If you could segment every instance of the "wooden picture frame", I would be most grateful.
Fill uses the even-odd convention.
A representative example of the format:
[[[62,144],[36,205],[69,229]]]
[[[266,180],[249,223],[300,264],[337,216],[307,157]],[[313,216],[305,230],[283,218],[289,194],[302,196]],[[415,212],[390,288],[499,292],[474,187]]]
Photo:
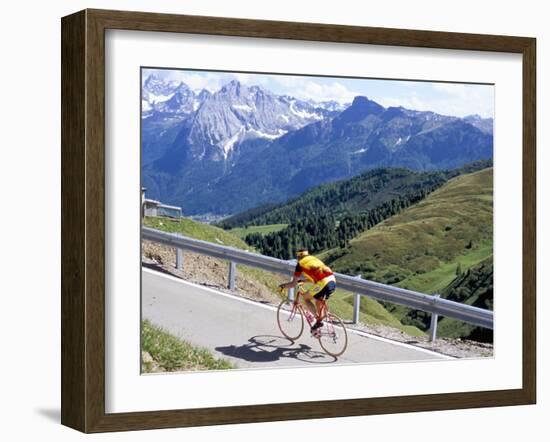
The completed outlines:
[[[84,432],[97,432],[333,417],[531,404],[536,402],[536,71],[536,41],[532,38],[332,25],[98,10],[86,10],[62,18],[62,407],[61,416],[62,424]],[[344,43],[501,52],[521,54],[523,70],[523,322],[523,383],[520,389],[475,392],[275,404],[109,414],[105,412],[105,111],[105,33],[107,29],[133,30]]]

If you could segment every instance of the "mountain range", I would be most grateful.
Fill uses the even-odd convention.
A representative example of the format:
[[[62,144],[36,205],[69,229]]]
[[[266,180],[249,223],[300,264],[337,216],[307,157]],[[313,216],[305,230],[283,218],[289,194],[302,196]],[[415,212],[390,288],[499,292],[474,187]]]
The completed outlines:
[[[193,90],[183,82],[169,82],[152,74],[142,84],[142,185],[146,187],[148,197],[181,206],[187,215],[202,214],[228,215],[269,203],[282,202],[320,184],[351,177],[377,167],[402,167],[422,171],[456,168],[473,161],[493,158],[493,121],[476,116],[461,118],[396,107],[385,107],[363,96],[355,97],[351,104],[343,105],[336,102],[305,101],[286,95],[277,95],[259,86],[248,86],[233,80],[215,92]]]

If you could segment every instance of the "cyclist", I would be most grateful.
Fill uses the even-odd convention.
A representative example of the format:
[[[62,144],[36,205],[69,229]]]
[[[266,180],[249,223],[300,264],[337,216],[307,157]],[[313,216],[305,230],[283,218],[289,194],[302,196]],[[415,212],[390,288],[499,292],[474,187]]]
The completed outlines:
[[[312,334],[319,328],[323,326],[324,312],[322,308],[322,301],[327,300],[336,288],[336,280],[332,270],[319,259],[314,256],[310,255],[307,249],[301,249],[296,252],[297,263],[292,280],[279,286],[286,289],[295,287],[303,276],[315,285],[303,295],[304,303],[308,310],[315,315],[316,320],[315,324],[311,327]]]

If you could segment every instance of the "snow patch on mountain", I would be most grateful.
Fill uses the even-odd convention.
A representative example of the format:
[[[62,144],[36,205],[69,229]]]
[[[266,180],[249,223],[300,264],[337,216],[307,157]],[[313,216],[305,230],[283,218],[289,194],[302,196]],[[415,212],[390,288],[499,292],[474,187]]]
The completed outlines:
[[[148,98],[148,102],[152,104],[162,103],[167,101],[171,99],[174,95],[174,93],[166,95],[156,95],[152,93],[149,93]]]
[[[166,81],[152,73],[145,81],[142,87],[142,119],[156,117],[155,119],[163,120],[167,117],[175,116],[180,121],[193,115],[199,108],[202,103],[210,94],[204,90],[197,94],[190,89],[184,82]]]
[[[251,112],[255,110],[254,108],[247,104],[234,104],[236,105],[232,105],[232,108],[239,110],[245,111],[247,112]]]
[[[142,107],[142,111],[144,112],[148,112],[152,110],[153,109],[151,105],[150,105],[148,101],[144,100],[141,101]]]
[[[239,140],[244,132],[244,128],[241,128],[238,132],[233,135],[230,139],[220,144],[222,148],[224,158],[226,158],[233,149],[235,145]]]
[[[289,132],[287,131],[282,129],[278,129],[276,133],[272,134],[264,132],[254,129],[249,129],[248,133],[250,133],[256,135],[256,137],[264,138],[272,140],[279,138]]]
[[[296,101],[291,101],[290,104],[290,111],[297,116],[304,119],[322,120],[324,117],[316,113],[310,113],[303,109],[299,111],[296,107]]]

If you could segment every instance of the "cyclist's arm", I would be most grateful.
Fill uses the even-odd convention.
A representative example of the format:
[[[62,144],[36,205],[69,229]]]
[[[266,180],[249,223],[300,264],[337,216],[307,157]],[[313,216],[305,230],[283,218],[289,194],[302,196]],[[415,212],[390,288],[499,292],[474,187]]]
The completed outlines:
[[[296,286],[301,279],[299,274],[298,276],[294,275],[292,280],[286,283],[280,284],[279,287],[287,289],[296,287]]]
[[[296,286],[301,279],[302,274],[302,270],[299,264],[297,264],[294,272],[293,279],[289,282],[281,284],[280,285],[279,287],[287,289],[296,287]]]

